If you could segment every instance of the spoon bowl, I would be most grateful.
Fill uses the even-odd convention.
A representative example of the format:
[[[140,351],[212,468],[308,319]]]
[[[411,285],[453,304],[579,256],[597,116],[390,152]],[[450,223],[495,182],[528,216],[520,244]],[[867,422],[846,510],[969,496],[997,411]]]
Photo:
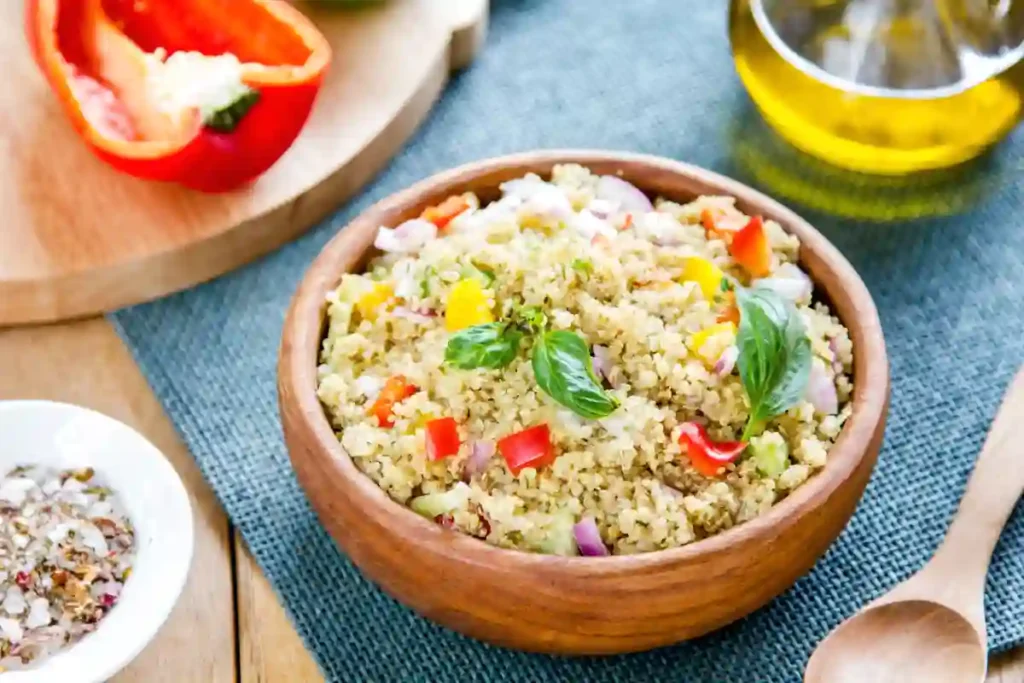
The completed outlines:
[[[973,625],[958,612],[942,604],[928,600],[907,600],[868,608],[840,626],[817,649],[808,664],[805,674],[805,683],[857,683],[865,681],[876,683],[904,683],[908,681],[927,681],[931,683],[971,683],[984,681],[987,669],[987,654],[984,642]]]
[[[982,683],[987,672],[987,641],[984,611],[984,588],[990,559],[1001,532],[1024,489],[1024,373],[1022,368],[1010,383],[969,480],[958,511],[935,555],[922,569],[836,628],[814,651],[805,670],[804,683],[895,683],[899,682],[958,683]]]

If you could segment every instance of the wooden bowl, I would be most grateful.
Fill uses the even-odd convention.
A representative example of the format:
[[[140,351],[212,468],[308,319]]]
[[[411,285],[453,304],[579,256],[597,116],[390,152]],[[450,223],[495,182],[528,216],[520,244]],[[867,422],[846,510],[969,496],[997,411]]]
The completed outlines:
[[[868,481],[882,440],[889,395],[888,363],[877,310],[862,280],[841,254],[817,231],[787,208],[744,185],[700,168],[661,158],[609,152],[545,151],[486,160],[436,175],[371,207],[338,234],[311,265],[293,301],[285,323],[279,362],[279,401],[285,436],[294,468],[323,524],[361,571],[389,594],[434,621],[475,638],[518,649],[573,654],[639,651],[699,636],[749,614],[789,587],[814,564],[847,523]],[[379,225],[395,226],[455,192],[475,191],[485,201],[498,197],[498,184],[529,172],[546,175],[559,162],[578,162],[601,174],[620,174],[651,195],[686,201],[702,194],[732,195],[742,211],[774,219],[802,240],[800,262],[851,334],[855,354],[853,412],[832,450],[826,467],[766,514],[712,537],[680,548],[643,554],[597,558],[569,558],[506,550],[433,524],[393,501],[353,464],[340,445],[316,396],[318,355],[325,330],[325,297],[345,272],[359,272],[373,253],[372,243]]]

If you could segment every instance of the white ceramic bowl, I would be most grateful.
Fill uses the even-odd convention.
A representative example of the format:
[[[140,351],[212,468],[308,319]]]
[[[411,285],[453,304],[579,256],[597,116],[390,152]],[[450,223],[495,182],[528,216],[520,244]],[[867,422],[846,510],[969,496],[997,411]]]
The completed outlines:
[[[124,424],[101,414],[78,406],[42,401],[0,401],[0,467],[5,473],[19,464],[39,464],[59,469],[93,467],[99,480],[117,492],[136,531],[136,559],[116,607],[101,621],[97,630],[68,648],[28,670],[1,674],[1,683],[90,683],[107,680],[131,661],[154,636],[168,616],[184,587],[193,551],[193,519],[188,495],[179,477],[162,453],[144,437]]]

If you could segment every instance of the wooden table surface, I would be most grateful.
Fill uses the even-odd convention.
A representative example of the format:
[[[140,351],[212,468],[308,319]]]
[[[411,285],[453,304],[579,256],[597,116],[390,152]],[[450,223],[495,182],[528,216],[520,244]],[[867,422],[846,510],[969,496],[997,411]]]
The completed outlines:
[[[75,403],[99,410],[131,425],[155,443],[172,462],[190,492],[195,518],[195,552],[190,577],[180,601],[157,637],[134,662],[112,680],[116,683],[267,683],[289,682],[316,683],[324,680],[286,616],[269,585],[239,538],[123,343],[104,319],[92,319],[44,327],[0,330],[0,399],[48,399]],[[1024,647],[993,659],[987,683],[1024,683]]]

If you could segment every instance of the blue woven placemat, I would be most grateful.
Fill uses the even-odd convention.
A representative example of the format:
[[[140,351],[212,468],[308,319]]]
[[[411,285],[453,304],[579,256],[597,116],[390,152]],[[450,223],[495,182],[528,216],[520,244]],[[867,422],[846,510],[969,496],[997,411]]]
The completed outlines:
[[[813,645],[837,622],[920,566],[939,541],[1001,395],[1015,369],[1024,359],[1024,230],[1020,216],[1024,186],[1018,172],[1024,141],[1020,134],[961,174],[896,187],[844,177],[811,163],[775,140],[753,114],[731,66],[724,3],[699,0],[494,0],[491,38],[478,64],[455,80],[428,122],[405,150],[363,195],[310,235],[246,269],[191,291],[117,313],[113,319],[330,681],[525,681],[795,681]],[[803,211],[843,250],[864,277],[880,309],[892,363],[893,396],[885,447],[862,504],[844,534],[812,572],[767,608],[707,638],[650,653],[620,657],[567,659],[523,654],[488,647],[434,626],[381,594],[348,563],[319,525],[294,479],[281,438],[276,405],[275,360],[286,305],[307,265],[331,235],[371,202],[445,167],[481,157],[533,148],[574,146],[624,149],[665,155],[731,174],[768,190],[859,217],[884,217],[955,208],[961,215],[885,225]],[[991,646],[999,650],[1024,641],[1024,518],[1018,511],[995,554],[987,595]]]

